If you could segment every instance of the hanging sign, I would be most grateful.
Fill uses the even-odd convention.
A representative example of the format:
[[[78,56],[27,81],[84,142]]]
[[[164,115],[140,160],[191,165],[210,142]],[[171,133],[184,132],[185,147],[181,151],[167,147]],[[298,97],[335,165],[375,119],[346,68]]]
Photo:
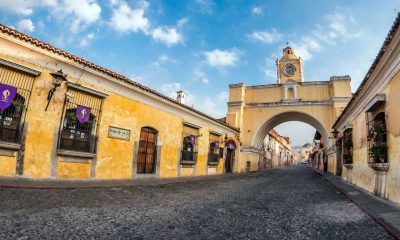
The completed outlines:
[[[229,149],[236,149],[236,142],[234,140],[230,139],[229,139],[226,144],[226,147]]]
[[[76,115],[78,120],[81,124],[85,123],[89,121],[90,114],[91,112],[91,108],[78,105],[76,109]]]
[[[15,87],[4,84],[0,84],[0,110],[4,111],[6,109],[11,106],[13,100],[17,92],[17,90]]]

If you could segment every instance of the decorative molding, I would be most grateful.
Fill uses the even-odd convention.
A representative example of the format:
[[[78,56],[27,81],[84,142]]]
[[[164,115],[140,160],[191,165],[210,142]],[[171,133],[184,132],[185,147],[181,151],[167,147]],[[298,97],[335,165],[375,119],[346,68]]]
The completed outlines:
[[[210,133],[218,136],[221,136],[223,134],[213,131],[209,131]]]
[[[2,65],[15,69],[19,70],[27,74],[31,75],[35,77],[39,76],[41,73],[40,71],[26,66],[20,64],[10,60],[6,59],[0,57],[0,65]]]
[[[308,81],[306,82],[300,82],[300,85],[307,85],[305,86],[312,85],[329,85],[330,83],[330,81]]]
[[[255,146],[241,146],[241,152],[246,153],[247,153],[254,154],[252,153],[261,154],[259,155],[263,154],[263,150]]]
[[[382,102],[385,102],[386,100],[386,95],[384,94],[376,94],[366,105],[365,107],[366,111],[366,112],[370,112],[376,105]]]
[[[328,100],[326,101],[288,101],[276,102],[256,103],[250,103],[246,104],[245,108],[262,108],[269,107],[288,106],[298,106],[317,105],[323,105],[330,106],[332,105],[332,101]]]
[[[227,105],[229,107],[241,107],[245,105],[243,101],[235,101],[233,102],[228,102]]]
[[[237,84],[229,84],[229,88],[240,88],[246,85],[243,84],[245,83],[239,83]]]
[[[86,92],[87,93],[97,96],[101,98],[104,98],[110,95],[105,93],[104,93],[94,89],[78,84],[70,82],[67,82],[67,86],[71,88]]]
[[[203,127],[187,122],[183,122],[183,125],[187,126],[197,129],[199,129]]]

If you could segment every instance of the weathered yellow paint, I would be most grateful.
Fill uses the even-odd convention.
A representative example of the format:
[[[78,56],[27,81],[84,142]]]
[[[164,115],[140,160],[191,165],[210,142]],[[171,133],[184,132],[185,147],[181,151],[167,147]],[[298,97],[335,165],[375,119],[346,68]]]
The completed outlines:
[[[94,76],[89,73],[82,74],[82,70],[76,70],[75,74],[68,74],[68,81],[100,91],[109,95],[104,99],[97,136],[99,138],[95,160],[95,179],[131,179],[135,142],[139,142],[140,128],[148,126],[157,130],[157,144],[161,146],[159,174],[160,178],[178,177],[178,158],[182,143],[183,122],[187,120],[170,113],[109,91],[97,85],[89,84],[81,80]],[[67,89],[65,83],[57,89],[50,103],[48,110],[44,112],[47,102],[47,95],[52,86],[50,73],[59,69],[48,69],[8,55],[0,52],[0,57],[8,59],[18,63],[41,71],[41,75],[35,79],[26,111],[25,123],[27,128],[25,144],[24,161],[24,177],[35,178],[50,178],[52,163],[58,178],[67,179],[86,179],[91,178],[91,159],[84,163],[66,161],[69,157],[57,156],[57,143],[65,96]],[[207,160],[209,148],[209,131],[208,127],[202,127],[199,131],[202,136],[198,138],[198,160],[196,166],[196,175],[207,175]],[[15,176],[16,158],[0,156],[0,176]],[[132,130],[129,141],[107,137],[110,126]],[[20,56],[27,56],[32,53],[32,58],[45,58],[50,63],[60,63],[60,61],[52,58],[45,57],[40,53],[32,51],[21,52]],[[182,168],[182,176],[192,176],[193,168]],[[223,173],[223,160],[221,160],[218,169],[218,173]],[[10,48],[21,48],[13,45],[4,40],[0,39],[0,43],[8,43]],[[230,137],[235,137],[230,134],[222,132]],[[79,81],[74,76],[82,77]],[[99,83],[106,80],[100,78]]]
[[[0,156],[0,176],[13,176],[15,175],[16,165],[16,157]],[[17,154],[15,153],[14,153],[15,155]]]
[[[90,177],[90,163],[65,162],[61,161],[60,160],[58,167],[58,178],[63,179],[89,179]]]

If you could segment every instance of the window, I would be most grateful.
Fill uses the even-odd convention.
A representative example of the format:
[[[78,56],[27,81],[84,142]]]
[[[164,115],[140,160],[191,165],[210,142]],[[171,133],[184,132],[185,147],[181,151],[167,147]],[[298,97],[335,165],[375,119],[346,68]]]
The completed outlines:
[[[156,158],[157,138],[157,132],[155,129],[148,127],[144,127],[141,129],[140,136],[138,154],[137,169],[137,173],[148,173],[150,174],[155,173]]]
[[[59,135],[59,144],[58,148],[61,150],[75,151],[89,153],[96,153],[97,137],[97,132],[99,124],[99,119],[101,111],[103,99],[91,94],[70,88],[67,91],[71,97],[66,97],[65,101],[61,127]]]
[[[0,65],[0,91],[1,89],[0,97],[2,104],[0,104],[0,141],[12,142],[17,143],[21,143],[21,139],[26,111],[34,81],[35,76],[39,75],[39,72],[34,74],[29,74],[6,66]],[[5,60],[1,60],[1,63],[5,63]]]
[[[385,112],[379,112],[372,118],[373,114],[373,113],[369,112],[371,113],[367,113],[367,120],[368,118],[367,127],[368,131],[367,135],[368,145],[369,159],[369,163],[387,163],[388,160],[387,155],[387,138],[386,119]],[[369,120],[371,118],[373,119]]]
[[[216,135],[217,134],[210,133],[209,142],[209,147],[208,160],[208,164],[211,165],[216,165],[218,164],[219,156],[220,136]]]
[[[192,125],[184,125],[183,128],[183,148],[181,154],[181,163],[184,164],[195,164],[197,161],[198,136],[198,128],[197,128]]]

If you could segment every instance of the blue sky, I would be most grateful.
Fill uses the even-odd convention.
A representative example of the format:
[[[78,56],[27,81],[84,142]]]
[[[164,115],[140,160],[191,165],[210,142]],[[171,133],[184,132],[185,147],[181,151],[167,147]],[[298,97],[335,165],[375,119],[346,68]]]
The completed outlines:
[[[375,57],[400,7],[400,0],[337,0],[333,1],[321,0],[282,0],[278,1],[266,0],[259,1],[239,0],[195,0],[165,1],[157,0],[135,1],[113,0],[105,1],[82,0],[0,0],[0,21],[25,33],[134,79],[171,97],[175,97],[175,92],[182,89],[186,91],[189,104],[217,118],[225,116],[229,84],[243,82],[248,85],[276,83],[276,70],[274,60],[280,56],[282,48],[289,42],[296,54],[304,59],[304,73],[306,81],[327,80],[333,75],[350,75],[352,79],[352,90],[355,91]],[[296,144],[313,135],[311,128],[303,127],[303,131],[297,131],[298,136],[293,136]],[[283,134],[293,133],[294,124],[288,123],[277,128]]]

